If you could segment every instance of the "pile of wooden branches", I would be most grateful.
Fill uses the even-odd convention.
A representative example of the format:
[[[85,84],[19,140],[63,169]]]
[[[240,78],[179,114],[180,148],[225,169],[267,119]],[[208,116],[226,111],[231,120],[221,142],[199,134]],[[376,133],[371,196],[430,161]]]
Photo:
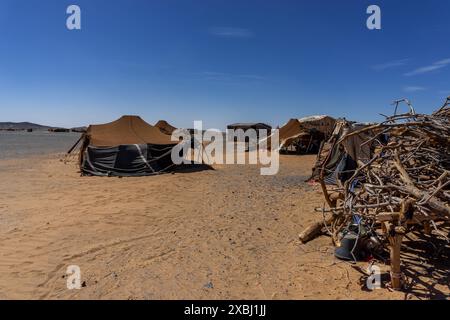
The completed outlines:
[[[393,222],[392,227],[406,231],[412,224],[434,229],[438,232],[436,222],[450,221],[450,98],[448,98],[444,106],[431,115],[416,114],[411,106],[410,112],[389,117],[381,123],[349,133],[341,138],[341,142],[354,135],[367,137],[362,146],[369,143],[373,152],[370,160],[364,163],[359,162],[354,174],[336,189],[330,191],[322,182],[322,187],[327,199],[332,199],[330,209],[316,209],[331,214],[325,221],[326,229],[331,235],[335,244],[339,244],[339,233],[352,222],[356,216],[368,225],[376,226],[385,221]],[[318,223],[309,227],[299,236],[304,243],[317,235],[324,224]]]
[[[367,161],[358,161],[357,169],[353,171],[351,177],[331,191],[321,180],[322,189],[331,208],[318,208],[324,215],[325,222],[319,222],[309,227],[300,234],[300,241],[306,242],[325,230],[332,236],[334,244],[339,246],[343,231],[356,221],[366,229],[371,229],[376,234],[381,234],[380,241],[382,247],[389,247],[391,251],[391,280],[400,270],[400,260],[401,237],[414,228],[428,234],[437,233],[448,241],[447,235],[438,228],[449,223],[450,216],[450,96],[443,107],[431,115],[417,114],[407,100],[411,112],[388,117],[381,123],[348,133],[339,139],[338,144],[354,135],[365,138],[360,148],[370,145],[371,155]],[[400,288],[400,279],[395,286]],[[393,264],[392,259],[398,260]],[[383,232],[375,232],[381,229]]]
[[[396,222],[396,226],[408,227],[408,225],[430,223],[436,229],[436,221],[450,221],[450,109],[447,102],[440,110],[431,115],[427,115],[410,113],[388,117],[384,122],[355,131],[341,138],[346,139],[353,135],[370,132],[375,133],[362,144],[372,144],[373,156],[367,163],[359,163],[359,166],[334,197],[342,200],[335,202],[336,206],[329,209],[333,214],[330,230],[336,243],[338,233],[349,223],[355,214],[373,222],[392,220]]]

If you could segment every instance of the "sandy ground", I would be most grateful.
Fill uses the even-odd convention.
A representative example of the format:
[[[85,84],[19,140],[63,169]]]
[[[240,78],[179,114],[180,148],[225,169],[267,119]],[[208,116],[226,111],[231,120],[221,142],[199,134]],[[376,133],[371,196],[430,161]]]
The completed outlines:
[[[448,297],[448,267],[423,271],[419,289],[413,295],[381,289],[372,292],[362,288],[360,281],[362,274],[349,264],[335,259],[329,237],[321,237],[305,245],[299,245],[298,234],[305,226],[319,218],[313,209],[323,204],[323,199],[318,187],[304,183],[314,161],[314,156],[282,156],[280,173],[275,176],[260,176],[257,166],[215,166],[215,170],[196,171],[137,178],[121,178],[81,177],[74,162],[64,164],[56,155],[47,157],[0,161],[0,299],[112,299],[370,299],[439,298]],[[70,265],[79,265],[84,286],[79,290],[68,290],[66,286],[66,268]]]

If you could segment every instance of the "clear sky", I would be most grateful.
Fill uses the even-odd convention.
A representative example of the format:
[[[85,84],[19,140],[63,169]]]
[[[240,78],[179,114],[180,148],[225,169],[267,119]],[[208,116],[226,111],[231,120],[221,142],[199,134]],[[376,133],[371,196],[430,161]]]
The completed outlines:
[[[27,121],[67,127],[111,121],[123,114],[139,114],[151,124],[162,118],[179,127],[192,127],[193,120],[203,120],[206,127],[223,129],[228,122],[266,122],[275,126],[281,125],[291,118],[317,114],[326,114],[361,121],[381,120],[377,113],[392,113],[391,101],[398,98],[409,97],[419,112],[431,112],[439,106],[450,93],[450,0],[411,1],[399,0],[380,1],[348,0],[277,0],[177,0],[70,0],[0,0],[0,121]],[[368,30],[366,26],[366,8],[372,4],[380,5],[382,12],[382,30]],[[66,9],[72,3],[81,7],[82,30],[69,31],[66,27]]]

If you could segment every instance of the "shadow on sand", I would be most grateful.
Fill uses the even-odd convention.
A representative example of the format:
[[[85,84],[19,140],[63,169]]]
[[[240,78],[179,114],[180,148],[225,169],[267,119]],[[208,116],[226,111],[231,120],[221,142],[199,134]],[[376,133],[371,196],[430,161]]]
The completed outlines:
[[[191,163],[193,164],[183,164],[175,166],[174,170],[170,173],[176,174],[174,173],[191,173],[203,171],[208,170],[214,170],[214,168],[213,167],[209,165],[196,162]]]
[[[434,236],[425,235],[421,232],[411,232],[408,237],[403,240],[401,256],[402,271],[406,281],[403,291],[405,300],[411,297],[422,300],[428,300],[430,299],[441,300],[450,298],[450,245],[445,239]],[[363,271],[361,266],[352,265],[353,269],[361,273],[360,284],[363,291],[370,291],[366,285],[367,274]],[[389,273],[381,273],[381,279],[382,287],[386,289],[386,284],[390,283],[390,277]],[[384,262],[389,266],[389,253],[386,253],[387,260]],[[441,228],[441,230],[448,234],[449,228]]]
[[[445,239],[427,235],[418,232],[413,234],[414,240],[405,239],[401,257],[404,274],[410,282],[406,285],[405,294],[410,294],[420,299],[446,299],[450,298],[450,245]],[[437,288],[437,284],[446,288],[444,292]],[[450,231],[447,229],[441,228],[447,233]]]

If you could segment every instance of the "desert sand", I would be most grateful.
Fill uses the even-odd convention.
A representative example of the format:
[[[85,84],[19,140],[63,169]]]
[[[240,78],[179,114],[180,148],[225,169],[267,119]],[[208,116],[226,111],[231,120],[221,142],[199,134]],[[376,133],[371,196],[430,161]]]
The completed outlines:
[[[216,165],[213,170],[192,170],[148,177],[125,178],[81,177],[75,161],[63,162],[60,154],[20,159],[0,160],[0,299],[252,299],[392,299],[441,297],[448,294],[448,271],[433,270],[434,274],[424,271],[425,279],[420,281],[421,289],[407,295],[403,292],[391,292],[384,288],[373,291],[364,290],[360,281],[362,274],[353,265],[334,259],[330,238],[322,236],[303,246],[298,240],[298,235],[308,224],[322,217],[313,208],[322,206],[324,201],[319,186],[303,182],[311,172],[315,157],[282,155],[280,171],[277,176],[260,176],[258,166],[244,165]],[[66,268],[70,265],[79,265],[83,286],[80,290],[68,290],[66,286]],[[356,267],[365,267],[368,263],[360,263]]]

